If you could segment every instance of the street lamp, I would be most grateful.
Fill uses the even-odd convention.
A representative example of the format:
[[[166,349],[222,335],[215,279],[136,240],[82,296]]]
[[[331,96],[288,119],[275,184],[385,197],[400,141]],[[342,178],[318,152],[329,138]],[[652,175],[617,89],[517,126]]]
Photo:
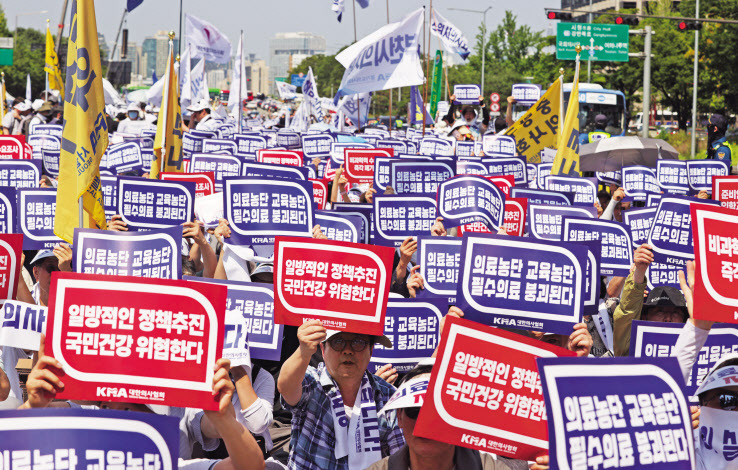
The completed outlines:
[[[491,5],[484,10],[477,10],[454,8],[448,8],[451,10],[482,14],[483,16],[484,31],[482,39],[482,59],[481,82],[480,87],[481,91],[481,95],[484,96],[484,79],[485,71],[486,41],[487,30],[486,27],[486,15],[488,11],[493,7]]]

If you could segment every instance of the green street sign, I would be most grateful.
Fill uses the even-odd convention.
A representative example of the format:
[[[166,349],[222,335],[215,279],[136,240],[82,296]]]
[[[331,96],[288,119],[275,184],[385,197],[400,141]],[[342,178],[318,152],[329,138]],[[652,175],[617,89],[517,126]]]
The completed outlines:
[[[288,81],[287,80],[287,77],[275,77],[275,81],[284,82]]]
[[[605,61],[618,61],[625,62],[629,61],[629,25],[624,25],[580,23],[558,23],[557,28],[557,41],[556,46],[557,60],[576,60],[575,46],[582,45],[580,60]]]
[[[0,66],[12,66],[13,64],[13,49],[4,49],[0,48]]]

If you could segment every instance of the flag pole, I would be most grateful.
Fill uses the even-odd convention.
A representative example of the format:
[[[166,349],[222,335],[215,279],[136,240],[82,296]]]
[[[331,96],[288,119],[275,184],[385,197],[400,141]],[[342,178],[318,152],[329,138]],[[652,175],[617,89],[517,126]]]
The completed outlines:
[[[427,101],[427,90],[428,82],[427,78],[429,70],[429,61],[427,60],[426,72],[426,76],[424,79],[424,93],[423,110],[422,114],[423,118],[423,123],[422,136],[425,137],[426,119],[425,104]],[[426,24],[426,16],[424,11],[423,22],[423,49],[424,53],[428,53],[426,45],[426,38],[425,34]],[[431,1],[431,9],[432,7],[432,0]],[[422,7],[425,9],[425,6]]]
[[[243,51],[244,47],[243,42],[243,29],[240,32],[240,40],[241,48],[239,62],[239,80],[238,101],[237,105],[238,109],[237,119],[238,117],[238,125],[237,127],[239,135],[242,131],[242,109],[243,105],[242,103],[244,98],[242,95],[244,75],[243,58]]]
[[[45,101],[49,101],[49,87],[48,70],[45,70]],[[49,24],[51,20],[47,18],[46,23],[47,21],[47,32],[50,32],[50,28]]]
[[[356,0],[352,0],[353,26],[354,24],[354,43],[358,42],[357,36],[356,15]],[[356,96],[357,116],[357,132],[361,130],[360,102],[359,95],[357,92]]]
[[[560,101],[559,118],[558,129],[557,150],[561,145],[561,141],[563,133],[563,123],[565,115],[564,106],[564,92],[563,88],[564,82],[564,74],[565,70],[562,66],[559,70],[561,84],[560,87]]]
[[[393,95],[392,97],[392,88],[388,89],[389,95],[389,128],[390,136],[391,138],[392,124],[393,120],[392,113]],[[387,25],[388,24],[390,23],[389,6],[389,0],[386,0]]]
[[[0,123],[4,119],[6,103],[5,83],[4,76],[4,71],[0,73],[1,78],[0,87],[0,100],[2,100],[2,103],[0,103]],[[0,127],[0,134],[2,133],[2,129]],[[12,133],[12,128],[11,131]]]

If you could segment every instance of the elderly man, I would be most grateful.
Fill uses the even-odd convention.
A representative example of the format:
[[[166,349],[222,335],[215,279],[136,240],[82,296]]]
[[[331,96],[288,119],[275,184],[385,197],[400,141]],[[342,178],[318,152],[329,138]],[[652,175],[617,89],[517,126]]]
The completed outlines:
[[[284,407],[292,412],[292,440],[289,461],[289,469],[313,469],[328,470],[341,469],[362,470],[377,461],[399,450],[404,444],[403,436],[395,421],[377,415],[395,391],[394,387],[366,371],[376,342],[390,348],[392,343],[385,336],[377,337],[360,334],[326,330],[318,319],[302,323],[298,330],[299,349],[283,363],[278,381],[278,387]],[[317,369],[309,366],[310,359],[317,350],[319,345],[325,361]]]
[[[197,130],[214,132],[218,127],[218,123],[211,115],[211,107],[209,102],[207,99],[203,99],[185,109],[192,113],[189,128]]]

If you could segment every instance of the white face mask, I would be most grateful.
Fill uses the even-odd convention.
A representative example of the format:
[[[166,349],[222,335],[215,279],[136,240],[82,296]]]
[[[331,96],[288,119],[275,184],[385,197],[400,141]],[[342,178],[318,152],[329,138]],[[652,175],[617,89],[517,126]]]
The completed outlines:
[[[704,407],[701,407],[699,434],[699,439],[697,443],[697,458],[704,464],[704,468],[711,470],[738,469],[738,412]]]

